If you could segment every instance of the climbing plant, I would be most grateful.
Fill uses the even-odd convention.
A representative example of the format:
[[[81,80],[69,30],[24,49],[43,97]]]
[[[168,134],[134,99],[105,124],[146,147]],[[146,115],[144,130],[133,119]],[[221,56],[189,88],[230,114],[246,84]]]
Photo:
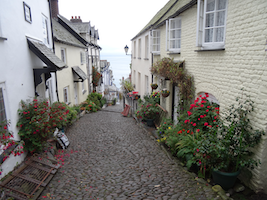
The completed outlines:
[[[92,74],[93,80],[92,80],[94,87],[97,86],[98,86],[99,81],[101,77],[101,74],[98,72],[97,68],[93,67],[92,70]]]
[[[176,62],[174,62],[174,60],[170,58],[164,58],[154,63],[151,69],[152,74],[157,74],[166,78],[170,80],[172,84],[176,84],[179,88],[180,98],[179,107],[181,112],[185,111],[183,110],[189,110],[186,108],[189,108],[192,101],[193,101],[195,88],[194,90],[194,81],[192,76],[188,74],[188,73],[184,66],[184,61]]]

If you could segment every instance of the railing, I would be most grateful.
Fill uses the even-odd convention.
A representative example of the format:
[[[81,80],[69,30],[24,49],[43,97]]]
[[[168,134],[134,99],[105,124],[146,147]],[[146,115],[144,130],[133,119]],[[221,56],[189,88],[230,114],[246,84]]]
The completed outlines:
[[[167,113],[167,109],[166,111],[162,106],[158,105],[160,109],[159,115],[158,115],[154,121],[154,123],[156,127],[159,127],[164,117],[165,118],[166,117],[168,112]]]

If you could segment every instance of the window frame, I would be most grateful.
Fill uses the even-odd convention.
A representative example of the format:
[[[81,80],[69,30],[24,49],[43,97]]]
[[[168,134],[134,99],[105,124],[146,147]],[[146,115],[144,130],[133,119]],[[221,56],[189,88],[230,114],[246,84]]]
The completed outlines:
[[[148,60],[149,60],[149,35],[146,35],[145,38],[145,59]]]
[[[141,55],[142,51],[141,52],[142,49],[142,43],[141,45],[142,41],[140,37],[138,40],[138,59],[142,59],[141,58],[142,53]]]
[[[43,37],[44,35],[43,40],[44,44],[49,47],[50,42],[49,37],[49,33],[48,26],[49,28],[48,23],[48,19],[43,13],[42,16],[42,23]]]
[[[66,52],[66,48],[61,47],[60,51],[61,53],[61,59],[66,65],[67,63]]]
[[[82,52],[81,50],[80,55],[80,59],[81,65],[85,64],[85,52]]]
[[[70,103],[69,100],[69,86],[67,86],[63,88],[63,98],[64,102],[68,105]],[[64,95],[66,94],[66,96]],[[65,92],[66,90],[66,93]]]
[[[197,5],[197,27],[196,46],[198,47],[202,47],[202,49],[224,49],[225,45],[226,31],[227,13],[228,9],[228,0],[224,0],[226,1],[226,4],[225,9],[219,10],[218,12],[217,7],[217,5],[220,0],[214,0],[215,4],[214,7],[214,11],[206,12],[207,5],[207,1],[209,0],[198,0]],[[213,31],[213,33],[212,42],[205,42],[205,31],[209,29],[213,29],[214,30],[219,27],[223,27],[224,28],[223,37],[223,41],[221,42],[214,42],[215,35],[215,31]],[[221,12],[221,11],[225,11],[224,21],[224,25],[216,26],[215,27],[216,13]],[[207,28],[205,27],[206,21],[206,15],[210,13],[214,13],[214,17],[213,22],[214,24],[212,28]]]
[[[182,25],[182,21],[181,17],[177,17],[175,18],[171,18],[167,20],[166,21],[166,50],[170,52],[180,53],[181,49],[181,41]],[[175,40],[180,41],[180,46],[177,48],[171,48],[171,41],[177,41]],[[180,30],[180,37],[175,37],[171,38],[171,31],[177,31],[175,30]],[[180,27],[177,27],[173,28],[171,27],[172,21],[180,21]]]
[[[156,54],[160,54],[160,34],[161,36],[160,31],[160,29],[153,29],[155,30],[151,30],[151,53]],[[154,36],[154,33],[156,33],[156,36]],[[157,50],[154,50],[154,48],[155,46],[156,47],[155,49]],[[153,42],[156,41],[156,43]]]

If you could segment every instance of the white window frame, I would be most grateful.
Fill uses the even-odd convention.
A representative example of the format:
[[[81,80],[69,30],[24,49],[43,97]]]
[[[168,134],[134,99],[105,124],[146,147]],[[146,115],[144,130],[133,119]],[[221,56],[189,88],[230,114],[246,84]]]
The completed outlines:
[[[201,49],[224,49],[225,45],[226,25],[227,18],[227,14],[228,0],[224,0],[226,1],[226,5],[225,9],[220,10],[220,12],[225,10],[224,25],[219,26],[215,26],[216,14],[217,12],[218,14],[217,5],[219,0],[214,0],[215,2],[215,7],[214,11],[206,12],[207,4],[208,0],[198,0],[197,20],[197,31],[196,42],[196,46],[201,47],[203,48]],[[214,42],[215,35],[215,31],[213,31],[213,38],[212,36],[213,41],[211,42],[205,42],[205,31],[209,29],[214,29],[214,30],[219,27],[224,28],[223,37],[223,41],[221,42]],[[206,28],[205,26],[206,18],[206,14],[210,14],[208,13],[214,13],[214,23],[213,21],[214,26],[211,28]]]
[[[133,55],[135,59],[136,57],[136,41],[134,41],[134,52],[133,50],[134,55]]]
[[[142,47],[142,43],[141,45],[142,42],[140,37],[138,40],[138,59],[142,59],[141,58],[142,53],[141,55],[142,51],[141,53]]]
[[[85,64],[85,52],[80,52],[80,57],[81,65]]]
[[[145,75],[145,94],[149,94],[149,80],[147,75]]]
[[[67,104],[71,103],[69,101],[69,87],[67,86],[68,87],[64,87],[63,90],[63,98],[65,103]]]
[[[154,54],[160,54],[160,30],[158,29],[154,29],[156,30],[152,30],[151,33],[151,52]]]
[[[145,38],[145,59],[147,59],[148,61],[149,57],[149,35],[146,35]]]
[[[67,64],[66,53],[66,49],[65,48],[61,48],[61,60],[66,64]]]
[[[167,44],[166,49],[167,51],[180,53],[181,47],[181,33],[182,29],[181,25],[182,21],[181,22],[181,17],[176,17],[178,18],[172,18],[168,20],[166,20],[166,46]],[[179,46],[176,48],[171,48],[171,42],[174,41],[178,41],[176,42],[180,41],[180,46]],[[171,35],[171,31],[180,31],[180,37],[172,37]],[[180,23],[180,25],[181,26],[172,28],[171,25],[174,20],[175,24],[177,21],[179,25]]]
[[[47,81],[48,90],[50,102],[51,106],[54,101],[53,87],[53,83],[52,78],[49,78]]]
[[[49,28],[48,23],[48,18],[44,15],[42,13],[42,23],[43,37],[43,41],[46,46],[49,46],[50,41],[49,40],[49,35],[48,26]]]

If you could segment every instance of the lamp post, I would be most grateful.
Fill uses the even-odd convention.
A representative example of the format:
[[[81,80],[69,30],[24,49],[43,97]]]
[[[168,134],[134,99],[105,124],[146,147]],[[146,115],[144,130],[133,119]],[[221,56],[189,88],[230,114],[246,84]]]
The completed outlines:
[[[132,54],[127,54],[127,53],[129,49],[130,48],[126,45],[124,48],[126,55],[130,55]]]

